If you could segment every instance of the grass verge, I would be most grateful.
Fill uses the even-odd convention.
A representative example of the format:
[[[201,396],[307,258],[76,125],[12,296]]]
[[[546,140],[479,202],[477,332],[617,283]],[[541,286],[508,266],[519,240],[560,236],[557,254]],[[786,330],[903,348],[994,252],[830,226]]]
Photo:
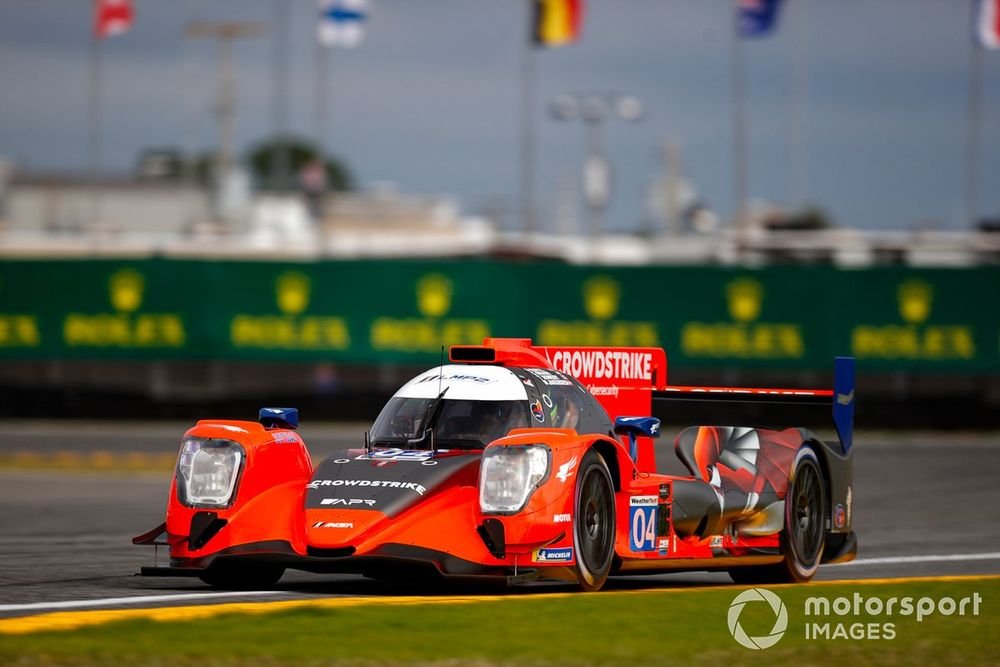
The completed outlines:
[[[21,666],[134,664],[208,667],[251,664],[280,666],[338,664],[361,665],[621,665],[682,663],[687,667],[724,664],[811,665],[912,665],[916,664],[993,665],[1000,663],[998,606],[1000,578],[924,581],[771,587],[787,607],[788,627],[778,644],[763,650],[750,650],[735,643],[726,620],[733,598],[745,588],[608,592],[594,594],[498,596],[458,600],[451,598],[425,604],[391,602],[345,607],[304,607],[264,614],[225,614],[192,621],[131,620],[70,631],[0,636],[0,664]],[[776,617],[764,602],[746,605],[738,621],[750,637],[769,634]],[[846,598],[852,607],[846,615],[805,616],[806,600],[811,597]],[[934,600],[935,611],[921,619],[900,613],[903,598]],[[893,615],[866,613],[865,602],[877,597],[884,607],[890,597],[899,599]],[[969,599],[963,616],[937,604],[944,598]],[[806,638],[807,622],[830,626],[821,638]],[[860,613],[854,614],[855,595],[861,596]],[[974,615],[972,599],[981,598]]]

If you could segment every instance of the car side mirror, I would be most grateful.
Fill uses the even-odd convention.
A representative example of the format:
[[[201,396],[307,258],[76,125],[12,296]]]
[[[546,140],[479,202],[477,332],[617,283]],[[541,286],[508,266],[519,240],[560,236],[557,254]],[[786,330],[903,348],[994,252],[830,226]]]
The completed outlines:
[[[274,408],[264,407],[259,412],[259,422],[266,428],[298,429],[299,424],[299,414],[297,408]]]
[[[638,458],[637,442],[637,437],[642,436],[652,438],[658,438],[660,434],[660,428],[661,422],[658,418],[652,417],[630,417],[624,416],[616,418],[615,423],[614,432],[618,435],[628,435],[630,446],[630,456],[634,462]]]

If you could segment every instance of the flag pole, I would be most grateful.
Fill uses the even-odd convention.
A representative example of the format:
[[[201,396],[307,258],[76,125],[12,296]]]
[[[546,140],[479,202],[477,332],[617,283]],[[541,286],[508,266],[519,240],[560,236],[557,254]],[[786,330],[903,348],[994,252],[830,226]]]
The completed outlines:
[[[91,38],[89,84],[89,136],[88,141],[89,167],[92,191],[91,196],[91,224],[97,224],[101,219],[101,193],[100,180],[103,160],[102,105],[103,51],[102,44],[103,40],[95,26]]]
[[[742,245],[746,229],[745,202],[747,194],[747,158],[746,135],[746,87],[742,40],[740,32],[740,17],[738,0],[734,0],[733,5],[734,23],[732,29],[731,70],[733,165],[733,188],[735,225],[738,235],[738,242]]]
[[[273,126],[273,137],[272,152],[268,177],[270,187],[278,190],[287,187],[289,183],[289,148],[287,144],[288,114],[289,97],[288,90],[289,77],[288,34],[290,4],[289,0],[273,0],[274,39],[272,92],[273,98],[272,120]]]
[[[320,159],[325,161],[326,133],[328,129],[328,81],[330,65],[329,47],[325,46],[317,39],[315,54],[315,70],[316,74],[315,85],[315,103],[314,116],[317,151]]]
[[[796,4],[799,10],[793,36],[794,45],[792,81],[792,135],[789,164],[791,173],[789,183],[789,202],[792,206],[801,207],[805,205],[808,194],[808,143],[806,129],[806,106],[808,98],[808,36],[809,0],[801,0]]]
[[[970,40],[969,65],[969,78],[967,108],[967,135],[966,156],[965,209],[966,219],[970,229],[975,230],[978,211],[979,150],[980,121],[982,97],[982,49],[975,38]]]
[[[533,39],[523,40],[521,71],[521,130],[520,153],[521,171],[520,185],[521,233],[531,234],[536,231],[535,200],[535,178],[536,156],[535,129],[535,112],[537,93],[536,61],[534,51]],[[533,34],[535,18],[534,13],[534,0],[526,0],[528,23],[528,36]]]

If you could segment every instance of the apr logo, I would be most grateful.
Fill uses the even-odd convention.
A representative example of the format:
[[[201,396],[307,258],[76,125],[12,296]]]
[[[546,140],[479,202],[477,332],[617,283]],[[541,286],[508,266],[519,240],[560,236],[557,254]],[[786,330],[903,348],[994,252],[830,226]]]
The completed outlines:
[[[63,321],[63,336],[65,344],[70,347],[93,348],[179,348],[185,344],[186,336],[184,323],[180,315],[172,313],[150,313],[141,311],[147,291],[146,277],[134,268],[123,268],[111,274],[107,281],[108,302],[112,311],[89,314],[69,313]]]
[[[610,276],[598,274],[587,279],[581,284],[582,308],[588,320],[562,320],[548,319],[540,322],[536,338],[542,346],[627,346],[654,347],[660,344],[658,323],[645,321],[624,321],[615,319],[619,312],[623,290],[620,283]]]
[[[488,321],[480,319],[447,318],[452,309],[455,285],[452,279],[442,273],[430,273],[422,276],[414,282],[415,308],[420,317],[379,317],[372,323],[370,331],[370,344],[374,350],[410,353],[438,353],[442,347],[457,344],[481,344],[484,338],[491,336],[491,329]]]
[[[859,358],[929,360],[971,360],[976,356],[975,336],[972,327],[956,324],[941,325],[928,323],[933,313],[935,291],[932,285],[918,277],[904,281],[896,287],[895,293],[898,315],[902,322],[883,325],[858,325],[852,332],[852,353]]]
[[[261,315],[255,314],[237,314],[230,323],[230,336],[232,344],[235,348],[251,349],[305,351],[345,350],[350,347],[351,339],[346,321],[342,317],[306,314],[311,304],[312,285],[310,277],[300,271],[287,271],[276,276],[273,285],[274,305],[270,307],[279,312]]]
[[[748,277],[741,277],[727,283],[723,289],[729,322],[688,322],[681,329],[681,346],[685,355],[692,358],[785,359],[801,358],[805,353],[804,337],[800,326],[796,324],[764,322],[759,321],[762,314],[766,296],[764,285],[758,280]]]
[[[729,608],[727,618],[729,631],[738,644],[752,650],[759,650],[768,648],[778,643],[787,629],[788,623],[788,613],[783,601],[774,593],[766,589],[754,588],[744,591],[735,597]],[[769,608],[770,612],[760,612],[767,614],[769,618],[773,615],[774,620],[771,629],[767,634],[758,636],[749,636],[741,624],[741,619],[747,606],[754,611],[758,611]]]

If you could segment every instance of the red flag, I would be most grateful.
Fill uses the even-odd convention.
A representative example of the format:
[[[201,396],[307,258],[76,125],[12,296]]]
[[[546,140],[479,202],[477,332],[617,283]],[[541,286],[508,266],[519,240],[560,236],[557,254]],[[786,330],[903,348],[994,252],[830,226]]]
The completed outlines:
[[[133,21],[133,9],[132,0],[95,0],[95,37],[101,39],[125,33],[131,28]]]

